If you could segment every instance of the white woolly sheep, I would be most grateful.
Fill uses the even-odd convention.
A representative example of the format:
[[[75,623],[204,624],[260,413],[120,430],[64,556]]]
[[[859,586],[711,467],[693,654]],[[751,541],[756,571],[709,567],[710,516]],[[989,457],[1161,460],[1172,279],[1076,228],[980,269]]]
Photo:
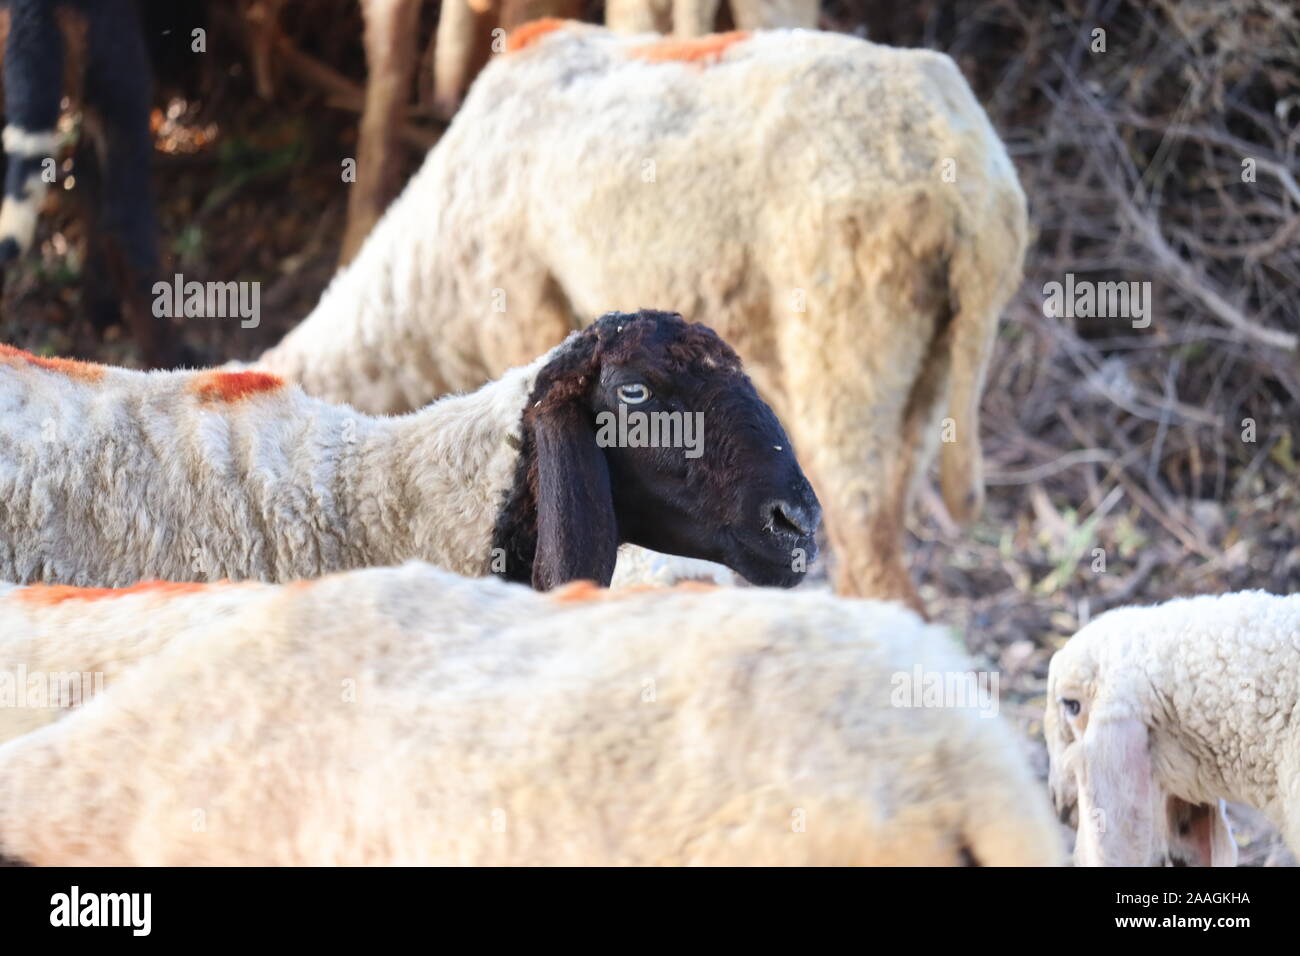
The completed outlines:
[[[253,578],[281,581],[418,558],[466,575],[496,574],[543,588],[582,577],[609,584],[620,542],[725,563],[756,583],[794,585],[815,555],[819,506],[778,421],[754,391],[733,351],[711,330],[670,313],[612,313],[547,354],[470,395],[451,397],[402,418],[373,417],[314,399],[265,372],[138,372],[29,356],[0,346],[0,578],[114,588],[150,578],[180,581]]]
[[[1004,148],[952,60],[934,51],[892,49],[842,35],[809,31],[740,33],[690,42],[619,36],[596,27],[545,21],[524,26],[480,76],[455,121],[349,267],[336,277],[311,315],[260,361],[317,395],[377,412],[406,411],[443,392],[469,389],[544,350],[607,309],[662,302],[717,329],[745,359],[754,380],[789,430],[826,510],[838,591],[918,602],[905,563],[902,526],[915,483],[938,447],[944,502],[959,520],[975,514],[982,497],[978,428],[979,398],[1001,308],[1019,281],[1027,231],[1024,197]]]
[[[1056,863],[1060,847],[1047,803],[1008,725],[971,707],[897,707],[897,684],[915,671],[964,672],[972,667],[948,634],[895,604],[841,600],[824,593],[684,587],[673,591],[606,591],[581,582],[547,595],[494,580],[470,580],[415,563],[398,569],[369,569],[292,585],[208,585],[236,592],[243,607],[215,617],[207,596],[161,591],[79,601],[67,588],[29,587],[0,599],[0,634],[69,635],[62,647],[140,646],[135,633],[154,618],[170,621],[172,636],[76,711],[0,747],[0,854],[37,865],[311,864],[944,864],[1031,865]],[[79,669],[97,658],[72,658],[62,669]]]
[[[1169,601],[1158,606],[1110,610],[1083,628],[1053,657],[1049,670],[1045,722],[1053,800],[1063,819],[1077,816],[1076,862],[1081,865],[1236,865],[1236,848],[1222,808],[1224,799],[1248,804],[1264,812],[1281,830],[1292,850],[1300,849],[1300,595],[1283,597],[1252,591]]]

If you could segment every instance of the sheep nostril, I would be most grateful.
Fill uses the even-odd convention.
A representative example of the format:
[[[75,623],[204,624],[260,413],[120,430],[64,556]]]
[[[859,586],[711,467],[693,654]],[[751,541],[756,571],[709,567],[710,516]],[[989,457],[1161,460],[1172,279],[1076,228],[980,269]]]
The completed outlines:
[[[764,529],[770,532],[804,537],[809,536],[815,531],[816,521],[808,511],[778,498],[764,505],[762,512],[764,523]]]

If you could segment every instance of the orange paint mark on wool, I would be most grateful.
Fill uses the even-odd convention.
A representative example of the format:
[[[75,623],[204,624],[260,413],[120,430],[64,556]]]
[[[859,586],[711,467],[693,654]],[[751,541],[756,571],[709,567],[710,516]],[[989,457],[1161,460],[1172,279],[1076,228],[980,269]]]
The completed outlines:
[[[284,386],[284,381],[279,376],[265,372],[249,371],[237,372],[211,372],[203,373],[196,377],[191,389],[202,402],[235,402],[254,395],[278,390]]]
[[[505,48],[506,52],[515,52],[534,45],[541,37],[564,27],[569,21],[560,18],[548,17],[531,21],[523,24],[511,31],[507,39]]]
[[[152,580],[121,588],[98,588],[37,584],[20,589],[15,596],[27,603],[44,606],[61,604],[71,600],[94,601],[143,594],[154,594],[160,597],[169,597],[205,591],[212,588],[233,586],[228,580],[212,583],[190,582],[172,582]]]
[[[702,66],[711,65],[718,62],[726,51],[736,44],[748,39],[751,34],[747,31],[733,31],[725,33],[686,39],[666,39],[631,48],[630,55],[654,63],[681,62],[698,64]]]
[[[598,599],[604,590],[591,580],[577,580],[564,585],[552,591],[549,596],[552,600],[558,603],[580,603]]]
[[[40,357],[8,345],[0,344],[0,359],[10,364],[15,364],[20,362],[46,370],[61,373],[77,380],[92,383],[102,379],[106,370],[102,365],[69,359]]]
[[[667,594],[684,593],[702,593],[717,590],[717,585],[699,581],[683,581],[669,587],[664,587],[653,585],[635,585],[613,589],[604,588],[589,580],[579,580],[564,585],[550,592],[549,596],[555,603],[585,603],[597,601],[616,600],[648,593]]]

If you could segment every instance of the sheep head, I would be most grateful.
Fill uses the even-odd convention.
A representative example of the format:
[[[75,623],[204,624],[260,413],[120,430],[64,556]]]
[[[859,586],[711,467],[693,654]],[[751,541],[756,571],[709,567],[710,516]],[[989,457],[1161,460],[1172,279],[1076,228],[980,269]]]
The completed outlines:
[[[1140,621],[1127,609],[1103,615],[1076,634],[1050,661],[1043,730],[1049,755],[1049,790],[1060,819],[1075,826],[1078,832],[1074,855],[1077,866],[1235,866],[1236,850],[1221,800],[1213,804],[1192,803],[1167,791],[1158,778],[1151,754],[1152,691],[1141,665],[1144,658]]]
[[[494,544],[506,550],[504,577],[546,589],[581,577],[609,584],[619,543],[628,542],[659,551],[724,563],[755,584],[793,586],[816,556],[815,536],[821,508],[774,413],[759,397],[734,351],[713,331],[673,313],[645,310],[634,313],[609,313],[556,349],[539,372],[523,415],[521,450],[514,483],[494,533]]]

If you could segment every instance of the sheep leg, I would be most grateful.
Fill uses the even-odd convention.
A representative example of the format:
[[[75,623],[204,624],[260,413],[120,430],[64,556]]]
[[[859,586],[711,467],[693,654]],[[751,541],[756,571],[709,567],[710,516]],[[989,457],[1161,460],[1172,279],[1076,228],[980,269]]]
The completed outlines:
[[[791,28],[803,28],[816,29],[818,22],[818,0],[731,0],[731,8],[736,28],[744,30]]]
[[[674,35],[681,37],[699,37],[713,32],[720,0],[673,0],[672,26]]]
[[[366,237],[402,184],[401,149],[398,139],[418,56],[416,37],[419,7],[419,0],[363,0],[364,42],[369,76],[358,138],[357,177],[349,192],[348,221],[340,255],[340,267],[351,261]]]
[[[447,119],[455,113],[467,85],[471,52],[473,48],[477,16],[466,0],[444,0],[441,7],[435,40],[434,69],[434,108],[437,115]]]
[[[669,33],[672,29],[672,0],[606,0],[606,25],[615,32],[628,33],[639,33],[650,32]]]
[[[942,436],[939,418],[948,390],[952,320],[947,271],[952,230],[945,207],[920,195],[885,213],[855,215],[827,226],[828,243],[811,264],[841,280],[830,284],[805,277],[789,284],[807,297],[801,322],[781,313],[774,322],[782,375],[779,394],[771,396],[819,496],[834,555],[834,583],[839,594],[902,600],[920,611],[922,606],[907,569],[903,525],[917,485]]]
[[[910,489],[914,463],[906,452],[878,445],[857,448],[867,454],[854,460],[845,454],[810,454],[804,462],[821,503],[833,555],[833,583],[837,594],[901,601],[922,613],[924,609],[907,568],[904,541],[904,518],[911,499]],[[798,438],[801,430],[794,427],[796,449],[815,448],[814,440]],[[868,474],[876,477],[875,485],[868,485]],[[878,467],[872,469],[868,463],[875,462]]]
[[[118,296],[124,323],[130,330],[147,365],[160,368],[175,365],[181,355],[174,331],[153,315],[151,289],[159,274],[158,230],[151,179],[153,140],[150,124],[152,85],[148,54],[135,4],[126,0],[87,6],[88,21],[84,97],[87,108],[99,117],[102,132],[98,139],[100,181],[112,187],[103,189],[99,203],[97,235],[91,240],[99,245],[87,255],[102,255],[109,279]]]
[[[49,185],[43,174],[46,159],[53,156],[62,87],[64,47],[53,4],[42,0],[16,0],[10,5],[4,67],[6,125],[4,129],[4,147],[7,159],[3,204],[0,208],[0,264],[16,259],[32,245],[39,211]]]
[[[530,21],[547,17],[553,17],[565,19],[578,19],[581,13],[581,4],[576,0],[501,0],[502,6],[500,24],[505,30],[510,31],[521,25]]]
[[[835,591],[843,595],[901,600],[917,610],[923,609],[907,568],[904,541],[904,520],[910,501],[918,457],[918,444],[901,439],[917,416],[909,414],[906,400],[911,388],[883,384],[871,372],[859,373],[856,387],[847,389],[819,387],[786,389],[786,400],[778,403],[779,413],[823,508],[823,524],[830,538]],[[844,374],[826,366],[844,345],[829,346],[819,358],[817,341],[811,341],[801,356],[782,355],[789,378],[812,382],[854,381],[837,377]],[[887,349],[889,361],[903,376],[915,377],[925,359],[920,348],[907,348],[914,343],[902,342],[899,348]]]

